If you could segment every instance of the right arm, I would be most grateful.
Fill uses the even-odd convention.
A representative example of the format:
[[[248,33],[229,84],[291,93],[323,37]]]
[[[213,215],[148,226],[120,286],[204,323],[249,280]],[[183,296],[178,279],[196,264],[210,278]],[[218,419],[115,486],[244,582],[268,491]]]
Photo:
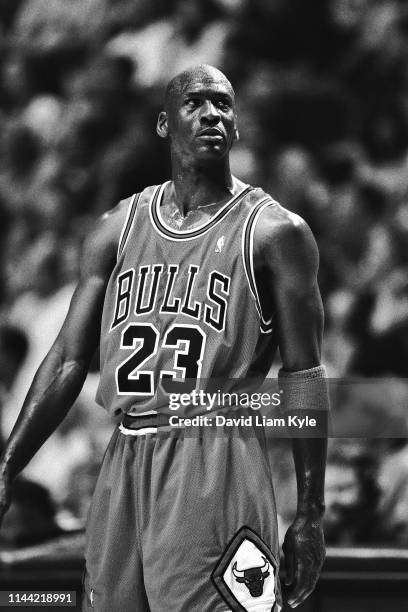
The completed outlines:
[[[124,206],[119,205],[116,209],[102,217],[97,226],[86,242],[82,253],[80,279],[72,299],[68,313],[57,339],[37,371],[18,418],[7,443],[0,461],[0,522],[9,505],[11,484],[16,475],[24,468],[37,451],[62,421],[77,397],[85,380],[90,362],[99,342],[101,318],[106,287],[116,261],[117,246],[126,211]]]

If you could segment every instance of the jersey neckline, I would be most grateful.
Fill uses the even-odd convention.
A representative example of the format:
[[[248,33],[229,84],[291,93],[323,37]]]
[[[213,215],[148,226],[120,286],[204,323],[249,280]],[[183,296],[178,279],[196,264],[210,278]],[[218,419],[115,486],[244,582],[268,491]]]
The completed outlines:
[[[151,199],[150,208],[150,214],[153,225],[160,235],[166,238],[181,240],[189,240],[204,234],[221,221],[249,191],[253,189],[251,185],[246,185],[236,194],[229,199],[208,221],[189,230],[176,230],[168,226],[161,215],[160,208],[163,196],[164,190],[171,181],[167,181],[156,188]]]

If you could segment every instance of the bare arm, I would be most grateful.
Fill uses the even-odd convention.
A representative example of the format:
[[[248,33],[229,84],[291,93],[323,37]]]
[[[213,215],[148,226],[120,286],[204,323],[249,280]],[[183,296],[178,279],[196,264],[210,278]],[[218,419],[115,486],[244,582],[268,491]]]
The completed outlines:
[[[317,282],[318,260],[317,246],[310,230],[303,220],[278,206],[273,206],[264,216],[263,223],[259,222],[255,236],[258,251],[259,271],[270,290],[270,302],[277,315],[279,346],[284,370],[290,372],[306,370],[320,365],[323,322],[323,310]],[[324,540],[321,522],[324,510],[324,478],[326,461],[327,443],[326,438],[294,438],[292,442],[298,489],[297,512],[295,520],[287,532],[283,548],[287,570],[288,602],[293,608],[299,605],[313,590],[319,575],[324,558]]]
[[[83,250],[80,279],[72,299],[68,313],[58,337],[37,372],[2,456],[0,464],[0,521],[9,504],[10,498],[9,491],[12,480],[27,464],[36,452],[57,427],[66,415],[79,393],[86,377],[90,361],[99,342],[100,324],[106,286],[115,262],[121,223],[124,219],[125,209],[121,206],[104,216],[86,242]]]

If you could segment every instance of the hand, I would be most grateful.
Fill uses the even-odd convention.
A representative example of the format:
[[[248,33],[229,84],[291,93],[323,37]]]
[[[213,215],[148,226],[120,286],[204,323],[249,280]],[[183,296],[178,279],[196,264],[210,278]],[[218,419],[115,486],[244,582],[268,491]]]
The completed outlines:
[[[8,478],[4,475],[0,475],[0,528],[4,516],[8,509],[10,505],[11,497],[11,484]]]
[[[321,519],[319,516],[297,516],[297,517],[286,533],[283,545],[283,550],[285,557],[286,576],[285,581],[287,603],[294,608],[301,604],[313,591],[318,580],[325,557],[325,545]]]

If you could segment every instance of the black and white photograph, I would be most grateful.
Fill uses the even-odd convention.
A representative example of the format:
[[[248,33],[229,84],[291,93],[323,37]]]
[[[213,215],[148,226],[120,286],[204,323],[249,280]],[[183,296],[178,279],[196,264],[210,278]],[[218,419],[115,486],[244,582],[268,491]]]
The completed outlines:
[[[0,0],[0,609],[67,608],[79,612],[403,612],[408,609],[408,3],[393,0]]]

